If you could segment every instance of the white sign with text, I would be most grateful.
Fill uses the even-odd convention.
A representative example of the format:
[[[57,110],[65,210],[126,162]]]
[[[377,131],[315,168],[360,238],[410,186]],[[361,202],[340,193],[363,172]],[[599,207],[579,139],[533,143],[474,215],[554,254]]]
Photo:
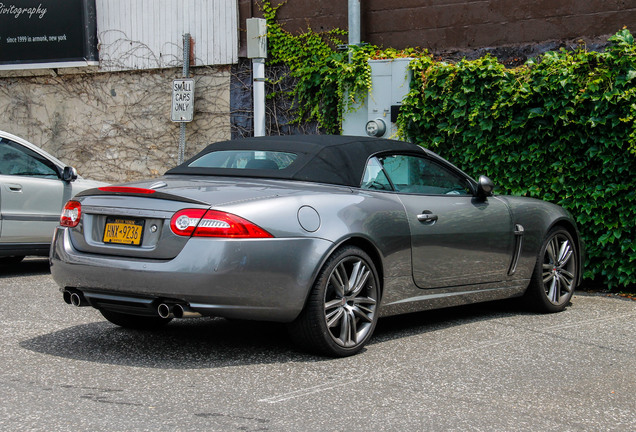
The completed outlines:
[[[172,89],[172,98],[171,121],[174,122],[190,122],[193,120],[194,106],[194,88],[195,86],[194,79],[184,79],[186,78],[173,80]]]

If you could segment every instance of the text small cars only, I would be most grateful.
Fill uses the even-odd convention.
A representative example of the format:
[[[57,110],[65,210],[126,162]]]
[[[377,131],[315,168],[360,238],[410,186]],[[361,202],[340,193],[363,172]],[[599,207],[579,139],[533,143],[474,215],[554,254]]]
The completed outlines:
[[[84,179],[78,176],[75,169],[66,165],[40,148],[19,137],[0,130],[0,265],[18,262],[26,255],[48,256],[53,233],[59,222],[59,215],[65,203],[78,192],[106,184]]]
[[[124,327],[151,328],[162,326],[174,318],[209,316],[288,323],[290,336],[299,346],[322,355],[345,356],[358,352],[369,340],[379,317],[429,309],[522,296],[536,309],[549,313],[564,310],[581,278],[583,253],[575,223],[568,213],[556,205],[534,199],[493,195],[493,183],[483,175],[477,182],[448,162],[417,145],[384,139],[338,136],[291,136],[241,139],[213,144],[191,159],[157,179],[84,191],[66,205],[50,251],[51,270],[67,304],[94,306],[111,322]]]

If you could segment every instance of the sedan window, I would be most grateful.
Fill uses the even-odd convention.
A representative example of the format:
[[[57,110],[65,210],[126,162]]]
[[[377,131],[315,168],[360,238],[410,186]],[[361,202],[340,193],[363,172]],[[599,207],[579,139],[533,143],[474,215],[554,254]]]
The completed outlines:
[[[457,173],[429,159],[408,155],[393,155],[380,158],[384,169],[397,191],[405,193],[432,195],[472,195],[472,189],[468,180]]]
[[[14,142],[4,139],[0,140],[0,174],[5,175],[13,175],[46,178],[59,178],[58,171],[52,163],[37,153]]]

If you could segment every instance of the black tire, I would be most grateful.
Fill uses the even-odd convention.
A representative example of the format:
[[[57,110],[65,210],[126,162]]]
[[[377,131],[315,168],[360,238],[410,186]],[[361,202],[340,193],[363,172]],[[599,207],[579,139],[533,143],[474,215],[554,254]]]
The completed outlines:
[[[172,318],[164,318],[157,316],[156,317],[150,316],[143,316],[127,314],[113,311],[100,309],[100,313],[110,322],[116,325],[126,328],[135,329],[150,330],[160,328],[171,322]]]
[[[370,339],[377,323],[380,292],[378,275],[372,260],[365,252],[356,247],[348,246],[337,250],[323,266],[311,291],[306,305],[297,319],[288,326],[291,338],[297,345],[306,350],[318,354],[337,357],[344,357],[358,353]]]
[[[562,228],[556,227],[548,232],[540,250],[530,284],[525,295],[531,307],[537,311],[545,313],[551,313],[563,311],[569,303],[574,292],[578,278],[579,266],[576,245],[570,233]]]

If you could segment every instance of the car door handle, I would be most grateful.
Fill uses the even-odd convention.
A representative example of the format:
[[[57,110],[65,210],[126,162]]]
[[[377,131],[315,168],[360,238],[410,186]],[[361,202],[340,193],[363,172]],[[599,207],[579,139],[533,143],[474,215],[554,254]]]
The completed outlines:
[[[14,192],[18,193],[22,192],[22,186],[19,184],[7,184],[7,187],[10,192]]]
[[[421,213],[423,214],[418,214],[417,217],[418,221],[426,223],[434,222],[438,220],[438,216],[434,214],[426,213]]]

